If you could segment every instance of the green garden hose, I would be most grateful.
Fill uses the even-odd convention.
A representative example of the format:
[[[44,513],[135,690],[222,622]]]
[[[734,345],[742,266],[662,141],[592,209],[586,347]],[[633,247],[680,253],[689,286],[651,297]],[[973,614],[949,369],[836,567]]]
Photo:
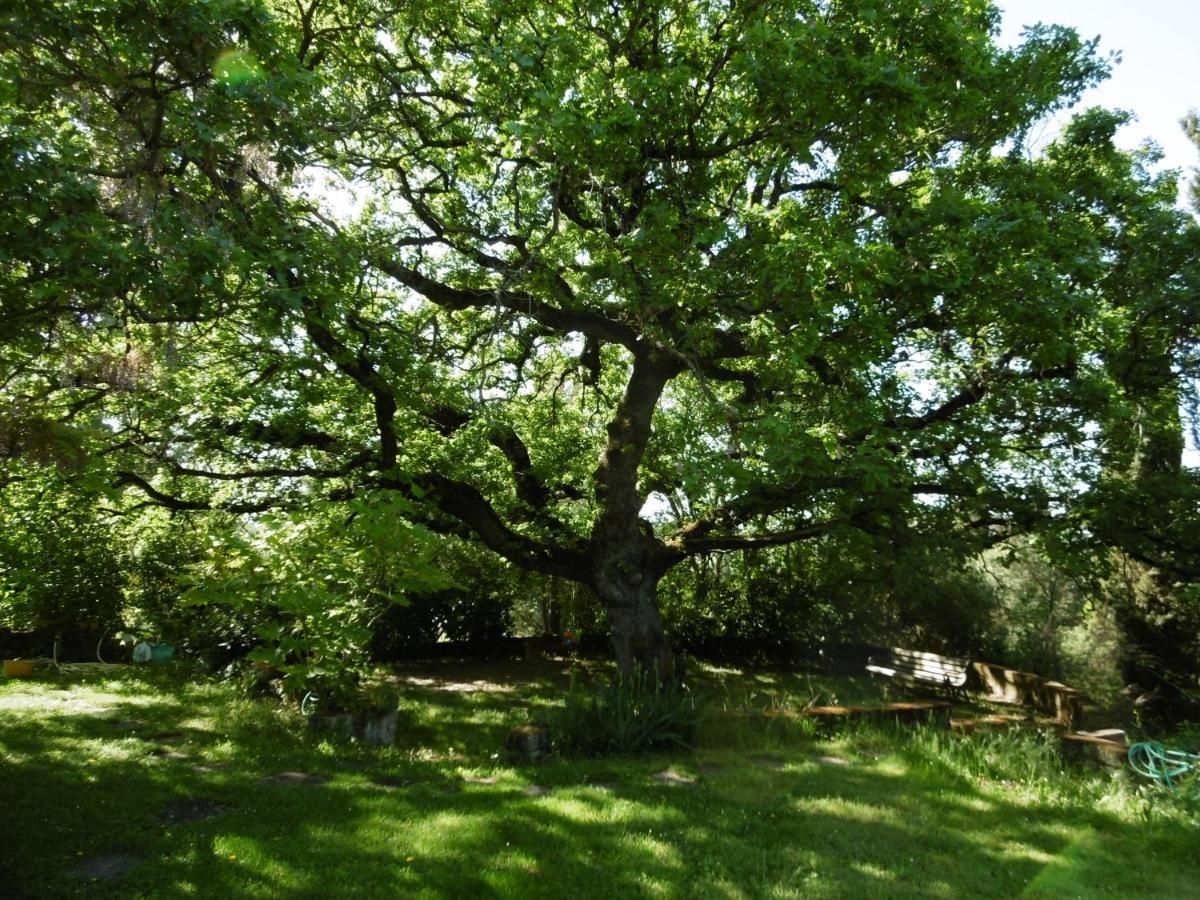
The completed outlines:
[[[1158,742],[1150,741],[1132,744],[1128,752],[1128,758],[1131,768],[1136,772],[1174,789],[1180,780],[1195,771],[1200,771],[1200,755],[1194,754],[1179,750],[1168,749]]]

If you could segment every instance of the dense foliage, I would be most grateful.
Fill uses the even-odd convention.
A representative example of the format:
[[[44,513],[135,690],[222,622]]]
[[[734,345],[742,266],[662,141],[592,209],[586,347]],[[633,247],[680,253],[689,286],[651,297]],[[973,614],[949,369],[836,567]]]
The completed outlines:
[[[1025,531],[1049,530],[1058,546],[1091,552],[1099,540],[1159,572],[1166,593],[1196,579],[1195,476],[1182,467],[1181,387],[1195,371],[1199,238],[1194,222],[1174,208],[1174,178],[1150,173],[1146,156],[1117,151],[1112,140],[1122,116],[1083,111],[1044,152],[1032,152],[1030,131],[1106,74],[1106,62],[1071,30],[1033,27],[1016,48],[994,42],[998,12],[983,0],[217,0],[217,2],[18,2],[0,35],[0,450],[7,470],[42,462],[123,490],[110,502],[127,516],[146,503],[181,514],[218,511],[235,524],[196,560],[208,583],[285,615],[272,646],[303,638],[321,659],[362,653],[363,625],[412,573],[426,595],[428,573],[404,570],[398,541],[420,556],[428,532],[484,546],[511,566],[575,583],[602,609],[621,668],[675,669],[658,606],[659,581],[692,584],[671,608],[696,607],[696,620],[742,616],[748,635],[789,627],[809,613],[763,609],[758,588],[736,600],[703,594],[713,554],[814,542],[801,556],[830,565],[842,550],[888,601],[887,615],[965,645],[979,633],[970,584],[938,609],[904,567],[944,573],[971,553]],[[872,615],[868,593],[783,571],[773,582],[806,581],[811,606],[859,606],[807,631],[816,639]],[[365,505],[395,517],[386,573],[373,564],[375,541],[338,532]],[[308,648],[269,661],[324,672]]]

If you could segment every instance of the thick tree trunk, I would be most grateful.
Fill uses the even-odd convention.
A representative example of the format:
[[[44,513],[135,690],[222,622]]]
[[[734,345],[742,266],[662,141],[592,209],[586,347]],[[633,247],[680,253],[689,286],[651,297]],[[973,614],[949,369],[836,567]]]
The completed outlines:
[[[593,476],[600,512],[592,532],[590,550],[592,557],[591,585],[606,609],[616,659],[621,674],[630,675],[638,668],[661,681],[677,680],[682,675],[664,635],[656,597],[658,581],[678,559],[655,537],[652,527],[639,517],[644,499],[638,487],[638,471],[650,437],[653,412],[667,382],[678,372],[678,363],[645,346],[638,346],[627,388],[607,428],[609,441]]]
[[[623,546],[609,547],[597,557],[593,572],[594,588],[605,608],[610,628],[610,636],[619,670],[624,675],[630,675],[639,669],[660,681],[674,681],[683,675],[664,633],[662,620],[657,604],[657,584],[662,575],[661,567],[654,558],[658,548],[643,539]]]

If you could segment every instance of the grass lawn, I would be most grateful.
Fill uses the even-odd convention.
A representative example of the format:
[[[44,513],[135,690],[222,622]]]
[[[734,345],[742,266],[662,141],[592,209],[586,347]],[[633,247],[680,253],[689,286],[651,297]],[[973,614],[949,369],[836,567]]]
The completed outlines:
[[[265,703],[245,702],[219,683],[182,683],[168,673],[131,670],[0,683],[0,898],[9,897],[695,897],[1200,897],[1200,828],[1183,807],[1100,773],[1063,770],[1050,744],[1031,736],[961,739],[930,731],[882,732],[856,728],[822,739],[786,720],[739,717],[730,713],[793,704],[818,692],[826,702],[865,700],[875,689],[860,682],[705,669],[696,680],[705,713],[696,748],[663,755],[515,765],[503,757],[502,736],[531,713],[560,703],[567,677],[561,663],[436,664],[403,672],[402,734],[395,748],[371,749],[308,732],[296,715]],[[117,878],[98,878],[98,858],[113,854],[110,865],[130,868]],[[321,776],[310,784],[263,780],[287,772]],[[667,769],[687,784],[653,779]]]

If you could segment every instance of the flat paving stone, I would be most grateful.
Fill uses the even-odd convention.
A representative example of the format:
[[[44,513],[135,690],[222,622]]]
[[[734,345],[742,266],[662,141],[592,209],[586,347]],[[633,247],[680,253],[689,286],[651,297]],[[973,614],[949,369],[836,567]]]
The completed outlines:
[[[668,769],[661,772],[655,773],[650,776],[652,780],[664,784],[678,786],[694,786],[698,784],[698,779],[678,773],[672,769]]]
[[[231,764],[224,762],[215,762],[213,763],[202,763],[196,764],[193,768],[198,772],[205,774],[209,774],[227,770],[231,768]]]
[[[304,785],[321,785],[330,781],[327,776],[317,774],[291,771],[286,771],[258,779],[259,784]]]
[[[850,765],[850,761],[844,758],[830,755],[814,754],[810,754],[808,758],[812,761],[823,765],[846,766]]]
[[[522,792],[524,796],[531,797],[538,797],[547,795],[552,792],[552,788],[544,785],[536,784],[530,784],[524,788]]]
[[[495,775],[484,776],[470,775],[464,775],[462,778],[464,782],[472,784],[483,785],[494,785],[499,781],[499,777]]]
[[[158,816],[158,820],[168,825],[177,825],[204,820],[217,816],[226,809],[223,805],[207,799],[185,799],[169,803]]]
[[[190,759],[190,755],[182,751],[166,748],[155,748],[150,751],[150,755],[159,758],[179,761],[180,760],[186,760]]]
[[[126,853],[110,853],[93,857],[68,870],[68,874],[78,878],[87,879],[110,880],[120,877],[142,862],[141,858]]]

